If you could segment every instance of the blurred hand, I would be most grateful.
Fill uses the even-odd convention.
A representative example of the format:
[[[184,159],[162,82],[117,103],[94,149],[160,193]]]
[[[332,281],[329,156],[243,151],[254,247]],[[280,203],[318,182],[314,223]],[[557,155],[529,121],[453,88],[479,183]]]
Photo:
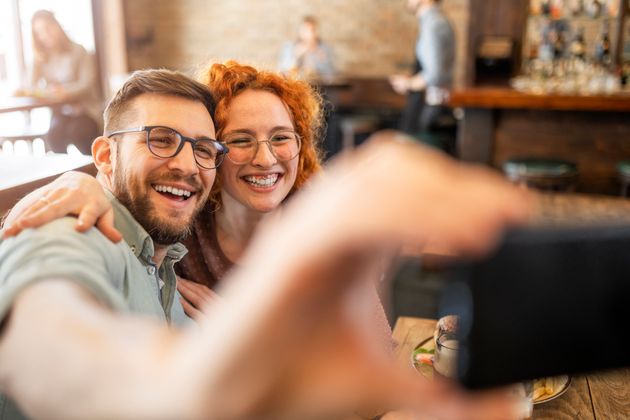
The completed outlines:
[[[18,97],[26,97],[31,95],[31,93],[28,89],[24,88],[18,88],[20,89],[16,89],[13,93],[13,96]]]
[[[391,85],[393,90],[397,93],[403,95],[408,93],[409,89],[410,77],[405,75],[393,75],[389,77],[389,81]]]
[[[195,320],[199,320],[204,312],[205,308],[212,303],[219,301],[219,296],[213,291],[206,286],[177,276],[177,289],[181,295],[180,301],[186,314],[191,318]]]
[[[122,235],[114,226],[114,218],[113,209],[101,186],[96,179],[89,175],[83,173],[71,171],[63,174],[51,183],[34,191],[21,200],[11,211],[7,216],[5,220],[4,238],[16,235],[24,229],[37,227],[64,216],[73,215],[78,217],[76,225],[77,231],[83,232],[94,226],[113,242],[117,242],[122,239]]]
[[[69,97],[67,90],[65,89],[63,85],[58,83],[53,83],[55,84],[49,84],[47,88],[47,95],[62,101],[68,99]]]

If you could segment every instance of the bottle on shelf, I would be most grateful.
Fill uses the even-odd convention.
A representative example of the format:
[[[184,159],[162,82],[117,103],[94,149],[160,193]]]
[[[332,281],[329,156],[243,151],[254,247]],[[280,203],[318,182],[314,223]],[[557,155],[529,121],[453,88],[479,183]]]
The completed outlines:
[[[604,26],[597,40],[595,47],[595,61],[605,66],[609,66],[612,62],[611,51],[611,46],[608,27]]]
[[[586,58],[586,45],[584,37],[584,28],[580,27],[577,31],[571,43],[569,48],[571,57],[576,59],[583,60]]]
[[[570,12],[573,17],[577,17],[581,16],[584,12],[584,0],[570,0],[569,7]]]
[[[587,4],[585,8],[586,12],[588,16],[594,19],[598,18],[601,15],[603,6],[600,0],[588,0]]]
[[[541,0],[540,7],[541,14],[545,16],[549,16],[551,13],[551,0]]]
[[[558,19],[562,18],[563,14],[564,4],[564,0],[552,0],[550,4],[550,15],[552,19]]]

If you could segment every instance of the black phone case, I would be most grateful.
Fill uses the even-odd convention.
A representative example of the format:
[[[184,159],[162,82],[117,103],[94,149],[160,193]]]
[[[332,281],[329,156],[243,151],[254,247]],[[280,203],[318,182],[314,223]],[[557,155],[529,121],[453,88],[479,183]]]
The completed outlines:
[[[458,361],[458,375],[460,383],[471,389],[485,388],[537,377],[589,371],[630,365],[630,225],[523,230],[509,232],[496,253],[486,260],[458,268],[445,296],[446,305],[460,316],[460,349]]]

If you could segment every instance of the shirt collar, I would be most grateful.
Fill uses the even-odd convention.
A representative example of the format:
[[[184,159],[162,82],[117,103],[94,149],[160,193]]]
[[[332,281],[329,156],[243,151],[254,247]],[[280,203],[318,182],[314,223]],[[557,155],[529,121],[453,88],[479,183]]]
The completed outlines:
[[[145,263],[151,262],[155,252],[154,243],[151,237],[146,231],[135,219],[126,207],[122,205],[112,193],[106,189],[104,190],[112,205],[114,213],[114,226],[120,231],[131,250],[137,258]],[[186,247],[179,242],[168,246],[166,257],[176,262],[182,259],[187,253]]]

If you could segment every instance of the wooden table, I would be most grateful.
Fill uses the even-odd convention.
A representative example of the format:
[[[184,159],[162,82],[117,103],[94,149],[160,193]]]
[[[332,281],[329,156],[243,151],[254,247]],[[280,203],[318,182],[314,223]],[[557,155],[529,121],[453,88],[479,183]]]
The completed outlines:
[[[573,376],[571,385],[563,395],[554,400],[535,406],[534,411],[534,419],[560,420],[565,419],[593,420],[604,419],[630,419],[630,369],[620,369],[612,371]],[[432,336],[436,320],[427,319],[402,317],[397,320],[392,337],[398,345],[396,349],[397,360],[403,365],[411,369],[411,353],[416,345],[426,338]],[[394,420],[396,416],[389,416],[387,420]]]
[[[6,157],[0,156],[0,217],[12,207],[18,200],[31,191],[50,182],[59,175],[70,170],[77,170],[93,174],[97,173],[91,157],[82,155],[74,156],[63,154],[50,154],[42,157],[25,156],[21,157]]]

